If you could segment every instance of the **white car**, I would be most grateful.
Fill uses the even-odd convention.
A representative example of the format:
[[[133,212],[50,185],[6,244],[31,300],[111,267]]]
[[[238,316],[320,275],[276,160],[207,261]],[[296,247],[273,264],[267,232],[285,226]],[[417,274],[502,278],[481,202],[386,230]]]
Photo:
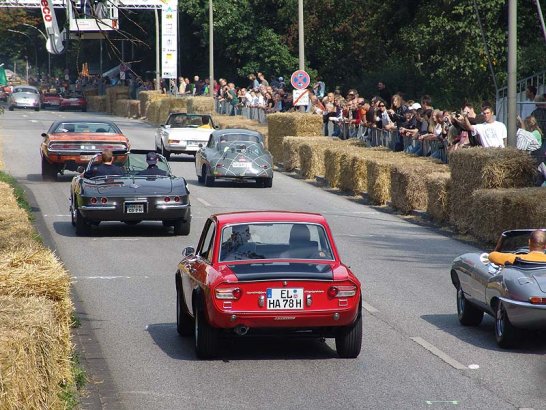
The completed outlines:
[[[168,160],[171,154],[190,154],[195,156],[200,147],[206,145],[212,132],[216,127],[210,115],[204,114],[171,113],[167,119],[166,123],[161,125],[157,130],[155,136],[155,143],[156,151],[161,154]]]
[[[11,94],[8,99],[8,106],[10,111],[12,111],[16,108],[26,108],[33,109],[39,112],[41,103],[40,98],[40,92],[36,87],[25,85],[20,86],[15,86]]]

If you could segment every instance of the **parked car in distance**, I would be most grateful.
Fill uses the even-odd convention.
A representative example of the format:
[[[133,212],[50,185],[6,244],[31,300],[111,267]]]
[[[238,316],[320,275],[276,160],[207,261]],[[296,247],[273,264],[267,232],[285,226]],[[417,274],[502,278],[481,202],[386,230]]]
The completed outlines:
[[[55,108],[59,108],[61,99],[61,94],[57,92],[45,91],[41,94],[41,108],[44,109],[50,107]]]
[[[278,211],[247,211],[212,215],[206,221],[196,248],[186,247],[175,274],[177,330],[182,336],[194,335],[196,353],[199,358],[212,358],[219,352],[221,338],[278,335],[302,337],[334,337],[339,357],[354,358],[361,352],[362,330],[362,306],[360,282],[347,266],[341,262],[330,228],[321,214]]]
[[[204,114],[191,114],[178,112],[169,114],[166,122],[157,129],[155,135],[155,143],[156,151],[162,154],[165,158],[170,159],[170,154],[188,154],[195,155],[198,150],[200,144],[205,145],[209,139],[211,133],[216,127],[210,115]]]
[[[198,181],[212,187],[217,179],[223,179],[235,181],[255,181],[260,187],[271,188],[273,183],[273,160],[271,154],[265,149],[263,136],[259,132],[243,129],[225,129],[214,131],[210,137],[206,146],[202,147],[197,153],[195,164]]]
[[[96,120],[61,120],[53,122],[47,133],[42,133],[43,140],[40,147],[42,171],[42,179],[47,180],[55,180],[58,173],[62,173],[66,170],[76,171],[79,165],[86,165],[93,156],[107,148],[120,153],[125,153],[129,151],[130,147],[129,139],[125,136],[114,122],[100,119]]]
[[[70,110],[80,110],[83,112],[87,111],[87,102],[82,92],[78,91],[70,91],[61,95],[59,107],[59,111]]]
[[[132,226],[142,221],[161,221],[165,228],[173,227],[174,235],[189,235],[191,224],[191,208],[188,188],[184,178],[173,175],[166,159],[153,151],[155,169],[152,174],[148,168],[149,164],[148,151],[142,150],[133,150],[128,154],[115,157],[115,162],[123,171],[122,175],[93,176],[92,168],[100,163],[101,154],[94,155],[81,174],[74,177],[71,185],[70,208],[71,219],[77,235],[88,235],[93,227],[104,221],[120,221]]]
[[[457,311],[459,322],[464,326],[478,326],[482,321],[485,312],[495,318],[495,335],[497,344],[504,349],[516,346],[524,329],[546,329],[546,257],[543,262],[527,260],[532,254],[527,255],[529,251],[529,239],[532,229],[518,229],[502,232],[494,251],[515,254],[516,258],[513,264],[498,265],[489,260],[489,253],[466,253],[454,259],[451,270],[451,280],[456,289]]]
[[[35,86],[22,85],[13,87],[13,92],[9,95],[7,105],[8,103],[8,108],[11,112],[16,108],[26,108],[33,109],[36,111],[40,111],[40,95],[39,91]]]

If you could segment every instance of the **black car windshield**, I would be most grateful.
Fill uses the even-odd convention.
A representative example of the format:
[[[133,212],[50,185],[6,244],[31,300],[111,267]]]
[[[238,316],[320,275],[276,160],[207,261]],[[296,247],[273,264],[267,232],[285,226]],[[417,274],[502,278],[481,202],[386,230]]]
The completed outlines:
[[[156,157],[157,161],[155,165],[159,171],[164,171],[154,173],[148,172],[150,165],[147,161],[147,154],[143,153],[129,153],[126,161],[123,165],[123,167],[126,171],[128,175],[139,177],[148,177],[152,176],[157,177],[170,177],[171,175],[169,167],[166,161],[159,155]]]
[[[33,88],[23,87],[15,87],[13,91],[13,93],[24,93],[39,94],[38,90]]]
[[[333,256],[330,244],[324,228],[320,225],[314,224],[279,222],[280,223],[257,223],[232,225],[224,227],[222,231],[220,254],[219,258],[220,262],[255,259],[265,259],[269,260],[282,259],[319,259],[332,260]]]
[[[122,132],[115,125],[111,123],[101,122],[59,122],[55,128],[51,133],[112,133],[119,134]]]

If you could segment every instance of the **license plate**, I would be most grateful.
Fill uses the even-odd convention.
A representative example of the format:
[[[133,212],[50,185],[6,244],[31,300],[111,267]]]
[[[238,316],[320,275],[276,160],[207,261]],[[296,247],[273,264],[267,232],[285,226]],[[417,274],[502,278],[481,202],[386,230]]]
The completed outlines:
[[[80,155],[80,159],[84,161],[87,161],[93,158],[93,155]]]
[[[232,161],[232,166],[238,168],[250,168],[252,165],[252,163],[248,162],[244,162],[234,161],[233,163]]]
[[[268,310],[299,310],[303,309],[303,288],[281,288],[283,289],[268,288],[267,291],[267,306],[266,304]]]
[[[139,213],[144,213],[145,211],[145,204],[126,204],[125,207],[126,213],[132,214]]]

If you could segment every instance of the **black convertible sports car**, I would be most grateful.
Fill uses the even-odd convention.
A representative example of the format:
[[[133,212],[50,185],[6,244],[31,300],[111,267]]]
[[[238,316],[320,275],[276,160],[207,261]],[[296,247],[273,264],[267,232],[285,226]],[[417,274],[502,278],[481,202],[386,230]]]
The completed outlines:
[[[522,329],[546,329],[546,262],[525,260],[529,251],[528,242],[532,229],[519,229],[503,232],[494,251],[515,254],[514,263],[499,265],[491,262],[487,253],[466,253],[456,258],[453,262],[451,272],[451,280],[457,291],[457,312],[460,323],[465,326],[478,326],[486,312],[495,318],[495,332],[497,344],[506,349],[517,344]]]
[[[70,209],[72,224],[76,230],[76,235],[85,235],[89,234],[93,225],[97,225],[102,221],[120,221],[130,225],[136,224],[144,220],[155,221],[161,221],[165,227],[174,227],[174,235],[186,235],[190,234],[191,214],[189,192],[185,178],[173,176],[167,161],[163,156],[156,154],[155,162],[156,174],[152,175],[147,174],[148,165],[147,160],[148,151],[133,150],[128,154],[119,156],[121,162],[115,164],[119,166],[121,171],[121,175],[95,176],[88,177],[100,161],[101,155],[97,154],[91,159],[86,168],[80,167],[81,174],[73,178],[71,186]]]

